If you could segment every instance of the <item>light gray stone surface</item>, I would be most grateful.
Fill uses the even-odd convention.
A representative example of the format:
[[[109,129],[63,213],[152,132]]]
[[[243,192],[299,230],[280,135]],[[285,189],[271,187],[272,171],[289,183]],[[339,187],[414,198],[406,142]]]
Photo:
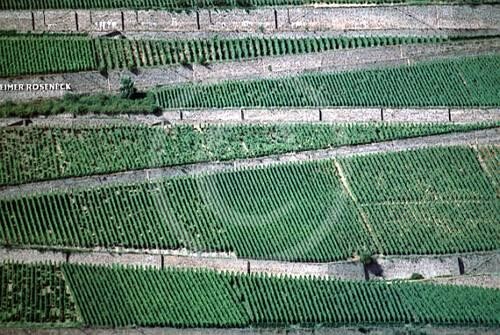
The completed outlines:
[[[416,109],[403,108],[401,109],[384,109],[383,112],[384,121],[395,122],[406,122],[410,121],[415,122],[444,122],[449,120],[449,111],[446,109],[424,109],[426,108]]]

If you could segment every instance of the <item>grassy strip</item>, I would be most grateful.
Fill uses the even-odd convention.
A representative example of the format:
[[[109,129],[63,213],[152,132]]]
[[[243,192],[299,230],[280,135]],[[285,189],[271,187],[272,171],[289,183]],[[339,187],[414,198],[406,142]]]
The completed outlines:
[[[110,173],[129,170],[161,167],[192,163],[255,157],[282,153],[385,141],[397,139],[491,128],[499,125],[499,123],[453,124],[434,123],[422,124],[359,123],[357,124],[315,124],[217,125],[206,125],[202,126],[182,125],[174,126],[167,129],[142,126],[64,127],[20,127],[0,128],[0,185],[10,185],[52,179]]]
[[[323,37],[311,38],[272,38],[260,37],[240,39],[228,39],[216,38],[191,40],[175,39],[152,39],[138,40],[102,38],[92,38],[86,35],[38,34],[18,34],[7,31],[0,35],[0,76],[11,76],[94,70],[107,71],[115,69],[127,69],[134,71],[142,67],[148,67],[198,63],[205,64],[215,62],[250,59],[267,56],[278,56],[319,52],[339,49],[442,42],[449,39],[445,37],[426,36],[422,37],[396,36]]]
[[[500,78],[500,55],[469,57],[417,63],[411,65],[369,70],[361,70],[332,73],[319,73],[300,75],[276,79],[237,80],[211,84],[185,84],[168,86],[157,89],[156,95],[158,104],[165,108],[212,108],[235,107],[312,107],[353,106],[376,107],[443,107],[500,106],[500,97],[498,93],[498,78]]]
[[[37,245],[92,248],[97,246],[160,249],[175,249],[186,248],[192,251],[209,251],[233,252],[244,258],[323,262],[350,258],[366,252],[373,253],[407,254],[408,250],[417,254],[434,254],[494,250],[499,248],[497,219],[500,214],[500,208],[494,189],[476,161],[464,158],[466,147],[411,150],[414,164],[405,170],[407,178],[391,177],[392,168],[373,179],[356,178],[357,171],[351,172],[345,168],[354,158],[276,165],[268,167],[186,177],[169,178],[159,181],[48,193],[0,200],[0,220],[5,223],[0,231],[0,240],[3,245]],[[393,190],[408,196],[399,198],[413,201],[365,203],[357,199],[362,186],[368,192],[372,189]],[[377,154],[359,157],[383,157],[397,165],[405,161],[408,152],[396,152],[389,154]],[[439,202],[427,197],[420,192],[422,184],[440,190]],[[457,168],[471,173],[477,178],[463,178]],[[436,173],[430,177],[428,166],[434,166]],[[454,194],[463,194],[458,201]]]
[[[496,3],[499,1],[493,0],[386,0],[157,0],[153,1],[149,0],[93,0],[89,1],[69,0],[64,1],[54,0],[5,0],[0,3],[0,10],[8,10],[12,9],[19,10],[54,9],[112,9],[117,8],[140,9],[149,9],[184,10],[203,8],[251,8],[265,6],[302,5],[322,3],[355,4],[432,4],[438,3],[443,4],[469,4]]]
[[[154,114],[162,110],[155,105],[153,94],[147,94],[143,97],[135,99],[124,99],[114,95],[97,94],[95,95],[80,95],[68,94],[60,99],[43,99],[26,102],[12,102],[10,101],[0,104],[0,117],[13,117],[28,118],[43,115],[47,116],[68,113],[76,115],[82,115],[91,113],[112,115],[117,114]]]

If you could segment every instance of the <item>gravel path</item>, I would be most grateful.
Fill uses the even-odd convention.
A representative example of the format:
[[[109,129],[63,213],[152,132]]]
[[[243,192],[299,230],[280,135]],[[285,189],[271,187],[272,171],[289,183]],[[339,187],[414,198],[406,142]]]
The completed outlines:
[[[429,325],[420,327],[415,326],[409,327],[396,326],[392,327],[370,326],[365,325],[362,327],[346,327],[328,328],[324,327],[314,328],[301,328],[297,326],[289,327],[288,329],[280,328],[258,328],[254,327],[250,328],[205,329],[155,328],[100,328],[58,329],[28,329],[2,328],[3,335],[92,335],[272,335],[285,334],[308,335],[361,335],[369,333],[371,335],[394,335],[409,334],[409,329],[414,330],[416,334],[439,335],[498,335],[498,329],[475,327],[476,328],[455,326],[448,328],[443,326],[433,327]]]
[[[365,280],[365,271],[363,265],[357,260],[318,263],[310,262],[288,262],[269,260],[241,259],[232,254],[218,253],[195,253],[184,250],[144,250],[136,249],[108,250],[102,249],[71,251],[41,251],[33,249],[10,249],[0,248],[0,261],[13,261],[29,263],[40,262],[46,262],[105,265],[117,264],[135,266],[149,266],[157,268],[169,267],[182,268],[204,268],[222,272],[226,271],[242,273],[265,273],[275,275],[285,275],[294,277],[305,276],[351,280]],[[479,285],[487,287],[499,287],[500,263],[500,252],[484,252],[441,255],[384,256],[376,260],[379,275],[375,276],[368,265],[369,280],[390,280],[409,279],[415,273],[422,275],[426,281],[430,280],[459,285]],[[460,275],[459,259],[474,259],[476,263],[466,263],[463,267],[464,275]],[[488,263],[488,266],[477,270],[474,266],[478,262]],[[482,280],[476,278],[488,277]]]
[[[482,122],[500,121],[500,108],[469,108],[465,109],[441,108],[354,108],[235,108],[213,109],[172,110],[164,111],[161,115],[145,114],[95,115],[71,115],[65,114],[33,117],[28,120],[20,118],[0,118],[0,127],[20,126],[29,122],[28,126],[47,127],[96,126],[129,125],[167,126],[171,124],[221,124],[225,125],[248,124],[301,123],[310,122],[329,124],[359,122],[383,121],[387,123],[415,123]]]
[[[114,183],[125,183],[156,180],[161,178],[221,171],[238,168],[260,167],[279,163],[318,160],[351,155],[404,150],[421,148],[429,146],[457,145],[500,144],[500,128],[462,133],[455,133],[388,141],[384,142],[335,148],[274,155],[257,158],[241,159],[224,162],[214,162],[200,163],[169,167],[121,172],[113,174],[63,179],[25,184],[16,186],[7,186],[0,188],[0,198],[14,197],[20,195],[27,195],[31,193],[61,190],[83,187],[102,186]]]

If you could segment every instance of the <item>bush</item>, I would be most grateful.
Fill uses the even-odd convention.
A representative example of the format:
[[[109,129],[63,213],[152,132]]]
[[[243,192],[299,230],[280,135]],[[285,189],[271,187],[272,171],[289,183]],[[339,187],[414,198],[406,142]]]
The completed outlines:
[[[135,96],[137,92],[135,85],[131,78],[127,76],[128,77],[124,77],[121,79],[120,88],[120,96],[125,99],[133,99]]]
[[[410,280],[419,280],[424,279],[424,276],[418,273],[413,273],[410,278]]]
[[[368,265],[374,262],[374,258],[370,252],[364,251],[362,253],[361,251],[359,258],[360,256],[360,262],[365,265]]]
[[[121,96],[100,94],[94,95],[84,95],[67,94],[63,98],[57,99],[42,99],[25,102],[16,102],[8,101],[0,105],[0,117],[18,117],[27,118],[39,115],[54,115],[64,113],[70,113],[79,115],[88,113],[103,114],[120,114],[118,113],[141,114],[158,113],[161,109],[155,104],[155,100],[153,94],[144,94],[143,98],[136,94],[134,99],[122,99]]]

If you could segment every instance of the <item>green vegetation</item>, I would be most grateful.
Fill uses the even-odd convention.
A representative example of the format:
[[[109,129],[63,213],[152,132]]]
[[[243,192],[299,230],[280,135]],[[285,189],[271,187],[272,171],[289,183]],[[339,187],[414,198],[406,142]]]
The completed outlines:
[[[134,99],[123,99],[119,96],[115,95],[95,94],[97,95],[81,95],[67,94],[61,99],[45,99],[26,102],[12,102],[10,101],[0,104],[0,117],[16,117],[27,118],[42,115],[46,116],[67,113],[76,115],[80,115],[92,113],[97,114],[107,114],[111,115],[118,114],[149,114],[159,112],[160,108],[155,105],[154,96],[147,93],[145,97],[138,97]]]
[[[430,254],[494,250],[500,248],[498,220],[500,209],[494,190],[479,165],[470,149],[460,147],[442,148],[380,154],[296,164],[287,164],[189,177],[175,177],[159,181],[48,193],[0,200],[0,237],[2,245],[58,246],[91,248],[96,246],[109,247],[119,246],[135,248],[172,249],[186,248],[193,251],[212,251],[235,252],[238,257],[295,261],[330,261],[350,258],[365,252],[372,254]],[[352,178],[350,168],[355,163],[379,156],[403,169],[409,154],[414,162],[406,172],[411,177],[403,178],[403,172],[392,177],[399,182],[382,184],[391,178],[393,170],[377,166],[360,168],[380,170],[380,176],[372,179]],[[359,202],[370,189],[378,190],[383,196],[389,188],[402,196],[378,202]],[[421,182],[440,192],[438,199],[430,198],[417,187]],[[442,180],[424,176],[432,163]],[[473,177],[467,178],[456,172],[457,168]]]
[[[335,3],[376,4],[418,4],[441,3],[463,4],[496,3],[496,0],[389,0],[94,0],[90,1],[70,0],[5,0],[0,3],[0,10],[16,9],[21,10],[48,9],[112,9],[117,8],[140,9],[159,9],[174,10],[204,8],[249,8],[265,6],[302,5],[317,3]]]
[[[133,99],[134,97],[137,93],[137,89],[135,88],[135,84],[130,77],[123,77],[122,79],[121,77],[120,88],[120,95],[122,99]]]
[[[138,268],[63,265],[64,272],[86,323],[93,326],[111,326],[116,327],[137,325],[158,326],[169,326],[181,328],[188,327],[245,327],[249,321],[243,305],[239,303],[238,298],[232,288],[222,275],[209,271],[176,270],[170,269],[162,271]]]
[[[392,203],[372,205],[362,205],[361,209],[366,215],[367,224],[372,228],[374,240],[379,244],[378,252],[391,255],[430,254],[443,254],[459,252],[471,252],[479,250],[497,250],[500,245],[497,237],[500,233],[500,228],[497,221],[500,216],[500,203],[495,199],[486,200],[478,201],[430,201],[419,203]],[[460,180],[454,180],[457,184]]]
[[[113,327],[140,326],[158,327],[162,326],[185,327],[236,327],[290,325],[313,326],[319,324],[325,326],[367,324],[431,324],[479,326],[498,326],[500,322],[498,311],[500,307],[500,290],[475,287],[454,286],[401,282],[388,283],[379,281],[363,282],[323,279],[276,277],[261,275],[248,275],[221,273],[206,270],[137,268],[118,266],[108,267],[98,266],[63,264],[61,268],[81,314],[83,324],[90,326],[109,326]],[[29,279],[29,273],[38,273],[51,276],[52,269],[60,271],[56,266],[36,265],[15,265],[22,270],[25,277],[19,279]],[[21,303],[26,307],[37,306],[41,302],[29,294]],[[40,287],[32,288],[32,282],[26,281],[26,290],[40,292]],[[6,282],[2,282],[2,290],[8,289]]]
[[[478,158],[482,163],[487,174],[492,181],[496,190],[497,194],[497,198],[500,198],[500,146],[489,145],[491,146],[480,146],[478,149]]]
[[[0,263],[0,323],[52,323],[59,326],[66,325],[73,325],[79,321],[74,302],[70,294],[60,267],[52,264],[46,264],[28,265],[13,263]]]
[[[0,77],[59,72],[73,72],[97,69],[97,65],[94,54],[95,54],[90,38],[83,36],[77,36],[67,37],[59,35],[42,35],[31,34],[27,35],[0,36]]]
[[[498,94],[498,78],[500,78],[500,55],[469,57],[417,63],[409,66],[330,73],[322,73],[308,74],[275,79],[238,80],[212,84],[185,84],[168,86],[157,90],[157,100],[159,105],[166,108],[212,108],[235,107],[304,107],[355,106],[400,107],[453,106],[461,107],[478,106],[500,106],[500,98]]]
[[[423,150],[413,150],[397,153],[383,153],[375,155],[354,156],[342,160],[342,167],[345,172],[354,197],[359,203],[366,204],[404,203],[418,201],[430,201],[434,202],[444,200],[454,201],[467,200],[483,201],[488,200],[495,200],[495,193],[482,169],[473,149],[465,147],[436,147]]]
[[[162,167],[182,164],[253,157],[290,152],[385,141],[394,139],[454,132],[458,132],[495,127],[498,123],[456,124],[437,123],[433,124],[415,124],[359,123],[357,124],[297,124],[206,125],[197,126],[179,125],[166,128],[127,125],[62,127],[18,127],[0,128],[0,185],[10,185],[43,180],[118,172],[127,170]]]
[[[240,39],[229,39],[216,37],[211,39],[181,40],[144,40],[110,39],[103,38],[93,40],[94,46],[97,56],[97,63],[100,68],[112,69],[123,68],[133,69],[142,67],[161,66],[176,64],[188,64],[197,63],[205,65],[214,62],[249,59],[266,56],[278,56],[318,52],[342,49],[424,43],[439,43],[449,39],[445,37],[429,36],[424,37],[398,36],[359,36],[353,37],[282,38],[256,37]]]
[[[85,35],[39,34],[0,34],[0,76],[9,76],[92,70],[99,70],[104,72],[115,69],[128,69],[133,71],[142,67],[165,66],[175,64],[188,64],[197,63],[205,65],[213,62],[250,59],[263,56],[277,56],[318,52],[340,49],[423,43],[438,43],[449,39],[445,37],[427,36],[423,37],[397,36],[320,37],[314,38],[273,38],[259,37],[239,39],[226,39],[217,37],[197,40],[175,39],[166,40],[158,39],[93,38]]]

